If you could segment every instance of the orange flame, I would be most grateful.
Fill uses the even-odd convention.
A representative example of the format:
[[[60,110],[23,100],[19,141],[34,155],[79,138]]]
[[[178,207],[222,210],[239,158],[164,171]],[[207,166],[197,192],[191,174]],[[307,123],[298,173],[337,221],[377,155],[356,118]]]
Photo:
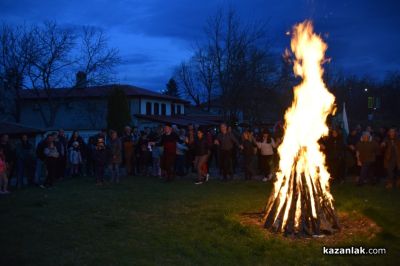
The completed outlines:
[[[294,62],[294,73],[302,78],[302,83],[294,88],[294,100],[291,107],[285,112],[285,133],[283,141],[278,150],[280,156],[279,169],[274,186],[274,191],[266,210],[267,215],[271,210],[274,202],[279,202],[275,211],[274,224],[283,211],[283,220],[278,230],[284,232],[290,209],[295,207],[294,218],[294,229],[299,228],[302,214],[302,197],[306,196],[311,204],[312,217],[317,218],[316,201],[327,201],[333,210],[333,198],[330,193],[329,182],[330,176],[325,165],[325,155],[320,151],[319,139],[329,133],[326,123],[327,116],[334,112],[334,97],[328,90],[322,79],[323,72],[322,65],[327,46],[320,37],[313,32],[313,25],[309,20],[294,26],[291,43],[291,48],[296,58]],[[301,189],[305,189],[306,193],[302,193]],[[291,201],[296,201],[293,207]]]

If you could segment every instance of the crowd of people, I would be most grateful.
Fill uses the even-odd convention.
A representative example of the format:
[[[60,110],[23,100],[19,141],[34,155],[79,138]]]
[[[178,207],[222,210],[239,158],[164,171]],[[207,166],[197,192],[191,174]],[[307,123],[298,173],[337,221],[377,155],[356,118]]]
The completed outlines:
[[[35,185],[50,189],[56,181],[83,176],[94,176],[98,186],[106,183],[119,183],[122,176],[155,176],[169,183],[178,177],[195,175],[195,184],[202,184],[208,181],[211,175],[226,181],[239,177],[241,172],[245,180],[256,179],[267,181],[272,180],[277,169],[279,160],[277,150],[284,135],[283,123],[278,123],[271,129],[246,129],[239,130],[224,123],[218,127],[200,127],[192,125],[180,128],[169,124],[151,129],[147,128],[142,131],[127,126],[120,135],[114,130],[103,130],[86,141],[75,130],[69,139],[63,130],[47,134],[35,147],[24,134],[15,145],[11,144],[7,135],[2,135],[0,139],[0,194],[9,193],[9,180],[13,177],[16,189],[27,185]],[[368,126],[364,131],[357,125],[346,138],[339,130],[332,128],[328,136],[321,139],[320,146],[326,157],[327,166],[332,178],[332,182],[343,183],[348,176],[358,176],[357,184],[361,186],[367,183],[376,184],[386,177],[386,187],[389,189],[400,184],[398,177],[400,166],[400,142],[396,128],[374,130]]]

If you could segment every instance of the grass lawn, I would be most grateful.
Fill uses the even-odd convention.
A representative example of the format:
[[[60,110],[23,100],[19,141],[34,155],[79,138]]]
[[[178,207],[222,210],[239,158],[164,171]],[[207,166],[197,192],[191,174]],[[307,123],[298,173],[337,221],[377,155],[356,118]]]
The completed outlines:
[[[242,212],[258,212],[262,209],[271,190],[271,185],[256,181],[236,181],[225,183],[212,180],[207,184],[196,186],[189,180],[180,180],[166,184],[154,178],[135,177],[123,180],[121,184],[96,187],[91,179],[68,180],[57,184],[56,188],[49,190],[30,188],[0,196],[0,241],[1,245],[0,258],[0,265],[189,265],[286,265],[290,264],[305,265],[346,265],[351,264],[398,265],[400,258],[400,190],[388,191],[381,187],[356,187],[352,184],[339,185],[333,189],[337,210],[360,213],[374,220],[383,230],[371,240],[355,237],[337,245],[339,246],[362,245],[368,247],[386,247],[389,254],[378,256],[322,256],[322,243],[305,243],[289,241],[278,237],[267,238],[260,227],[242,225],[239,220]]]

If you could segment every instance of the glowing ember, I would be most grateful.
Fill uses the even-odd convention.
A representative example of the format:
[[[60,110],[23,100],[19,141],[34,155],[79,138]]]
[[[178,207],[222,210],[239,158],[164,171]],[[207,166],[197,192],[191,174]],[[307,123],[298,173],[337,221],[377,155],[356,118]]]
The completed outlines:
[[[291,107],[285,113],[285,133],[283,141],[278,150],[280,158],[279,169],[272,193],[266,206],[264,216],[265,226],[275,231],[291,234],[299,234],[317,235],[325,233],[331,233],[339,228],[337,218],[333,205],[333,198],[329,190],[329,180],[330,176],[325,165],[325,156],[320,150],[319,141],[321,137],[328,135],[328,128],[326,124],[326,117],[334,111],[334,97],[327,89],[322,79],[323,71],[321,66],[327,46],[317,34],[313,33],[313,27],[311,21],[306,21],[294,27],[291,43],[291,48],[296,58],[294,65],[295,74],[302,77],[302,83],[294,88],[294,100]]]

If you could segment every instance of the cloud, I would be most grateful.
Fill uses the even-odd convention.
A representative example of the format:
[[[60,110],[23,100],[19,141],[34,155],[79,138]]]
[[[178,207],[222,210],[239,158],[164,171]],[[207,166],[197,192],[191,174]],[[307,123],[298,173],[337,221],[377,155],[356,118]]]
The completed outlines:
[[[271,42],[271,50],[280,55],[289,46],[290,38],[285,34],[293,25],[306,19],[314,19],[316,31],[321,33],[328,43],[328,56],[332,57],[333,63],[346,71],[362,75],[366,73],[379,77],[391,69],[400,69],[400,37],[398,33],[400,1],[392,0],[373,1],[357,0],[339,0],[335,1],[325,0],[253,0],[249,1],[235,0],[205,0],[201,1],[185,0],[94,0],[90,1],[74,0],[43,0],[39,1],[21,0],[1,0],[0,5],[0,15],[3,20],[13,23],[32,22],[36,23],[48,19],[56,20],[61,24],[78,26],[87,24],[103,28],[110,35],[110,44],[120,50],[123,63],[118,69],[120,78],[131,84],[146,84],[152,88],[164,87],[166,81],[171,75],[175,66],[185,59],[189,58],[192,44],[204,38],[204,27],[208,17],[214,15],[219,8],[233,8],[244,22],[267,21],[267,29]]]

